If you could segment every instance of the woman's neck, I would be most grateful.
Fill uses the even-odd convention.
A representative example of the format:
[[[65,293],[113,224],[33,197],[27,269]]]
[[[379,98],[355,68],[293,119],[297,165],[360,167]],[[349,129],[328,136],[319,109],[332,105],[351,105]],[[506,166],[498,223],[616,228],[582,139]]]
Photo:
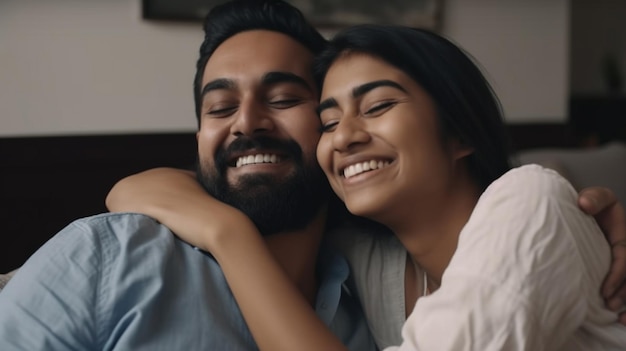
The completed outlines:
[[[457,182],[454,188],[444,194],[440,194],[437,199],[430,198],[425,201],[423,196],[416,196],[414,204],[405,204],[406,208],[413,209],[413,215],[402,215],[396,222],[387,224],[406,248],[412,260],[426,272],[429,278],[429,288],[431,292],[437,289],[441,283],[441,278],[457,248],[458,240],[461,231],[469,219],[481,193],[470,179],[466,176],[466,180]]]

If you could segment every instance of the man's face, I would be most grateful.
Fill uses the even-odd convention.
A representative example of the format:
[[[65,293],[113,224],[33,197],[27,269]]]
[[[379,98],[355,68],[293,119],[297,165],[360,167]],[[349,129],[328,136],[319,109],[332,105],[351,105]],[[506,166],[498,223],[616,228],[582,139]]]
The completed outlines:
[[[207,63],[202,81],[203,93],[199,130],[197,134],[199,167],[198,178],[209,193],[216,198],[241,210],[251,218],[263,234],[304,228],[313,219],[327,199],[329,188],[315,157],[320,125],[315,109],[319,101],[311,72],[313,55],[308,49],[286,35],[271,31],[254,30],[240,33],[223,42],[215,51]]]

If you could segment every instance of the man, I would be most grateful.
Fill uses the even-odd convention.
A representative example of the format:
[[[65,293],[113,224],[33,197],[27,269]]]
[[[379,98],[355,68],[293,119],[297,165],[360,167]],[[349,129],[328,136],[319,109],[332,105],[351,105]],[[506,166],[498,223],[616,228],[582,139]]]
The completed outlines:
[[[325,41],[302,18],[298,11],[280,1],[231,2],[214,9],[209,15],[195,82],[196,109],[199,121],[198,146],[200,177],[212,195],[243,210],[265,235],[267,244],[289,276],[316,309],[322,319],[351,349],[366,350],[372,347],[359,310],[340,287],[347,274],[345,264],[340,258],[322,254],[317,268],[315,263],[325,227],[325,210],[329,190],[315,163],[315,145],[319,136],[315,131],[319,123],[314,111],[317,104],[317,89],[312,82],[310,67],[313,54],[323,47]],[[218,266],[213,260],[176,239],[169,230],[147,217],[134,214],[107,214],[77,221],[61,232],[32,257],[0,296],[0,349],[180,349],[251,349],[255,346]],[[237,108],[238,113],[234,123],[226,124],[224,120]],[[315,269],[330,273],[315,282]]]
[[[344,259],[325,249],[320,250],[325,227],[325,210],[330,190],[314,156],[319,122],[315,110],[319,96],[310,70],[314,54],[324,47],[325,39],[303,19],[298,10],[284,3],[249,1],[217,7],[208,15],[195,84],[196,99],[199,123],[198,150],[200,177],[213,186],[211,194],[234,205],[251,217],[267,236],[268,246],[323,320],[344,343],[354,350],[371,350],[375,348],[358,304],[342,286],[348,275],[348,266]],[[147,216],[126,213],[100,215],[76,221],[60,232],[29,259],[0,295],[0,350],[99,350],[243,350],[257,349],[218,264],[209,256],[177,239],[167,228]],[[246,114],[234,125],[225,127],[224,117],[232,111],[236,100]],[[237,168],[229,167],[238,162],[259,163],[253,167]],[[266,138],[251,138],[259,130],[272,130]],[[263,162],[278,163],[275,172],[265,169]],[[259,155],[249,155],[252,147],[267,151]],[[262,169],[265,177],[254,174]]]

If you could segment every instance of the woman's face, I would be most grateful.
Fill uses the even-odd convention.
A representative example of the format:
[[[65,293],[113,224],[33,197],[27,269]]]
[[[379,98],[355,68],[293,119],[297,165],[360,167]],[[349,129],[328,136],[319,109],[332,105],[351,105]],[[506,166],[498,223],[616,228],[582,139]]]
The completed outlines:
[[[341,57],[333,63],[326,76],[323,86],[320,107],[320,115],[323,131],[317,150],[317,157],[334,190],[352,213],[378,220],[384,224],[388,215],[417,210],[414,204],[422,198],[422,203],[436,200],[438,196],[443,196],[450,187],[456,160],[467,154],[454,143],[443,141],[438,127],[435,104],[429,95],[412,79],[400,70],[380,59],[366,54],[352,53]]]

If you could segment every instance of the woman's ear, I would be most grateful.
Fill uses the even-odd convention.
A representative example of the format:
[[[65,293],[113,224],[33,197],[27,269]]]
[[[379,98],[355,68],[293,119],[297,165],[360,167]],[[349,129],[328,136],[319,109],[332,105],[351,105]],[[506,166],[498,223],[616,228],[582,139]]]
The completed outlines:
[[[455,160],[459,160],[465,157],[470,155],[474,152],[474,148],[471,147],[461,142],[460,140],[456,139],[452,139],[450,143],[450,147],[451,153],[454,159]]]

